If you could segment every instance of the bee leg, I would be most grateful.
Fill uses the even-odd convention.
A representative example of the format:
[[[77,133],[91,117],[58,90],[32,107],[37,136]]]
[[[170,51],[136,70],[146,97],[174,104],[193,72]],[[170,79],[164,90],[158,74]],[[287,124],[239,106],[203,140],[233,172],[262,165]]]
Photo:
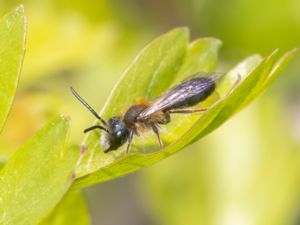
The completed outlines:
[[[179,109],[169,110],[169,113],[180,113],[187,114],[199,112],[204,112],[208,110],[205,108],[201,108],[203,109]]]
[[[161,150],[163,147],[163,146],[160,136],[159,131],[157,127],[154,123],[151,123],[151,125],[153,132],[156,134],[160,147]]]
[[[130,131],[127,142],[126,154],[130,153],[129,152],[130,147],[132,142],[133,136],[133,130],[130,130]]]

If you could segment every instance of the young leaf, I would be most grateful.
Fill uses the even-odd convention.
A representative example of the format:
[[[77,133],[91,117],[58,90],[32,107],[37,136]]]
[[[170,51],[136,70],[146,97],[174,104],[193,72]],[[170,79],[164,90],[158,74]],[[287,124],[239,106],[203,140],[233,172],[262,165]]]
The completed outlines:
[[[99,143],[99,132],[93,132],[88,135],[83,143],[87,148],[89,152],[80,165],[76,173],[78,179],[75,182],[73,188],[78,188],[104,181],[117,177],[150,165],[163,159],[169,156],[214,130],[253,99],[258,94],[262,91],[262,84],[265,84],[272,76],[270,75],[276,66],[280,68],[282,62],[286,62],[292,53],[286,55],[284,59],[279,60],[274,68],[276,52],[263,59],[257,55],[249,57],[224,76],[223,80],[219,84],[217,88],[220,98],[219,100],[211,99],[207,101],[210,105],[208,110],[202,114],[180,115],[172,115],[172,122],[162,127],[160,131],[162,139],[164,143],[164,149],[159,152],[159,146],[154,134],[146,134],[141,137],[135,138],[131,148],[130,154],[126,155],[124,146],[112,153],[104,154]],[[154,84],[150,82],[140,88],[141,73],[127,73],[126,72],[112,94],[113,97],[117,92],[118,99],[110,98],[101,114],[106,118],[122,113],[130,105],[134,102],[136,97],[156,97],[168,88],[165,82],[160,89],[160,81]],[[172,81],[178,81],[177,78],[184,79],[192,73],[198,71],[214,71],[217,59],[217,52],[220,42],[215,39],[199,39],[188,47],[184,58],[180,63],[180,68],[176,74],[165,74],[162,77],[155,73],[151,74],[158,80],[168,79],[172,75]],[[127,71],[140,71],[146,66],[137,59],[134,63],[134,70],[131,66]],[[154,43],[164,40],[169,41],[166,37],[170,37],[174,31],[157,39]],[[143,56],[143,52],[138,56],[148,58],[147,62],[152,60],[153,55],[147,55]],[[134,90],[138,89],[138,94],[130,93],[131,87]],[[155,45],[151,44],[146,48],[155,50]],[[153,88],[154,94],[147,95]],[[125,83],[125,81],[135,82],[137,83]],[[128,89],[129,93],[128,95],[124,89]],[[237,83],[240,76],[242,80]],[[169,50],[164,53],[169,55]],[[122,107],[119,109],[119,102]],[[203,107],[201,104],[197,107]]]
[[[287,62],[295,54],[295,50],[288,52],[283,56],[275,63],[275,58],[277,54],[277,49],[273,53],[261,60],[260,57],[254,58],[249,58],[244,61],[235,68],[229,72],[229,76],[233,74],[239,74],[246,78],[245,79],[228,98],[224,99],[224,104],[225,106],[216,118],[204,131],[200,133],[195,140],[197,140],[211,132],[218,127],[233,115],[254,100],[255,97],[262,93],[275,77]],[[250,68],[252,64],[253,68]]]
[[[158,62],[155,64],[163,63],[164,66],[170,68],[174,67],[174,62],[171,60],[163,60],[169,53],[173,59],[184,58],[179,61],[175,60],[178,73],[170,70],[169,73],[155,73],[155,80],[165,80],[170,83],[175,80],[180,76],[184,80],[184,76],[188,76],[191,72],[202,71],[214,71],[217,61],[217,54],[220,44],[219,40],[212,38],[208,38],[196,40],[188,46],[187,44],[188,40],[186,29],[175,29],[151,43],[140,53],[135,61],[127,70],[120,82],[116,85],[115,89],[117,94],[113,91],[112,96],[118,96],[119,100],[112,97],[108,100],[104,112],[104,119],[123,111],[139,97],[145,97],[149,91],[149,87],[146,84],[140,88],[141,78],[144,79],[145,75],[137,71],[141,71],[145,66],[145,62],[150,62],[152,59]],[[84,158],[80,166],[76,172],[77,176],[81,177],[103,168],[112,163],[118,158],[118,155],[123,155],[124,151],[116,152],[113,154],[103,154],[101,147],[99,144],[99,133],[93,132],[88,135],[84,142],[88,149],[88,153]],[[144,152],[149,152],[157,150],[157,139],[151,138],[152,143],[144,145]],[[160,93],[171,85],[164,85],[162,90],[159,89],[162,85],[161,82],[156,82],[154,87],[150,88],[154,90],[158,89]],[[170,46],[175,46],[173,45],[183,46],[179,48],[177,47],[176,53],[170,54]],[[134,89],[138,89],[139,93],[131,93],[131,89],[128,89],[129,86]],[[117,110],[119,104],[114,104],[119,101],[122,106],[125,101],[125,105]],[[179,133],[168,142],[171,142],[182,134]],[[153,75],[153,73],[147,73],[148,81]],[[146,52],[153,52],[157,54],[149,54]],[[163,48],[165,52],[160,52]],[[199,115],[192,119],[197,119]],[[137,84],[130,83],[135,81]],[[106,115],[107,110],[110,114]],[[121,93],[126,93],[126,95],[122,95]],[[161,46],[158,50],[157,46]],[[127,95],[128,91],[131,95]],[[136,149],[134,145],[132,149]],[[117,91],[120,89],[124,91]],[[157,96],[158,94],[153,95]]]
[[[79,192],[69,192],[56,207],[52,213],[45,219],[43,221],[40,225],[66,225],[70,224],[75,225],[88,225],[90,224],[90,220],[89,216],[88,209],[84,196]]]
[[[0,172],[0,224],[12,225],[25,224],[36,224],[42,220],[54,207],[68,189],[72,182],[72,173],[79,156],[79,151],[77,147],[66,149],[65,144],[66,137],[69,126],[68,118],[58,118],[44,127],[39,131],[23,146],[19,149],[5,165]]]
[[[200,71],[210,72],[214,71],[217,65],[217,58],[219,49],[221,45],[221,41],[217,39],[213,38],[201,38],[203,39],[198,39],[194,41],[188,46],[187,53],[178,73],[177,72],[176,80],[181,81],[183,76],[183,78],[187,76],[192,75]]]
[[[18,8],[11,12],[6,15],[0,19],[0,131],[2,130],[8,114],[11,107],[14,96],[17,88],[18,80],[21,70],[25,48],[25,22],[24,11],[23,6],[19,6]]]
[[[188,42],[188,32],[186,28],[178,28],[180,29],[175,29],[161,37],[156,39],[143,49],[134,60],[133,62],[125,72],[122,77],[113,90],[101,114],[103,118],[108,118],[114,115],[120,115],[126,108],[137,100],[137,99],[142,97],[147,98],[156,96],[167,88],[174,80],[186,53]],[[106,164],[115,160],[114,155],[99,155],[98,153],[103,151],[99,145],[99,134],[96,132],[91,132],[84,141],[88,149],[88,152],[83,159],[77,171],[77,176],[82,176],[97,170],[103,166],[103,163]]]

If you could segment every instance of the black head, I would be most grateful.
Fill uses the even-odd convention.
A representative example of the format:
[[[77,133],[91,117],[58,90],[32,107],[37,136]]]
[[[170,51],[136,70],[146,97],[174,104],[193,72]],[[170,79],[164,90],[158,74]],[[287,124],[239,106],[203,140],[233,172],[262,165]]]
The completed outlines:
[[[113,117],[107,121],[106,121],[99,116],[95,111],[86,101],[82,99],[76,91],[71,87],[71,91],[74,95],[97,119],[99,119],[102,125],[95,125],[88,128],[84,130],[84,133],[91,131],[95,129],[100,129],[104,131],[101,137],[101,145],[105,148],[104,152],[106,153],[110,151],[115,150],[117,149],[127,141],[129,135],[129,131],[126,126],[121,120],[119,117]]]
[[[110,151],[116,150],[121,146],[128,140],[129,132],[129,131],[126,126],[121,120],[119,117],[113,117],[107,121],[108,131],[110,132],[104,132],[101,138],[101,145],[105,148],[104,152],[106,153]]]

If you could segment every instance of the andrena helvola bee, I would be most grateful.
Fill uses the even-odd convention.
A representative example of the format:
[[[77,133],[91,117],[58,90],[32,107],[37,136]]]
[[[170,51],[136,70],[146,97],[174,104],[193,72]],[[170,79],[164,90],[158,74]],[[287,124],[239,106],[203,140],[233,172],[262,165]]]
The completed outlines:
[[[130,106],[124,115],[114,116],[107,121],[100,117],[86,101],[82,99],[76,91],[71,86],[71,91],[78,100],[100,121],[101,125],[94,125],[84,130],[84,133],[97,129],[102,130],[101,143],[105,153],[115,150],[127,142],[127,146],[126,153],[128,153],[134,135],[138,135],[147,130],[152,130],[156,135],[160,148],[163,149],[163,144],[159,132],[159,125],[164,125],[171,122],[171,114],[187,114],[206,111],[208,109],[200,108],[191,108],[207,98],[215,91],[216,85],[216,81],[223,75],[220,73],[210,73],[209,76],[203,76],[203,73],[199,73],[175,86],[160,96],[154,99],[140,101],[136,104]]]

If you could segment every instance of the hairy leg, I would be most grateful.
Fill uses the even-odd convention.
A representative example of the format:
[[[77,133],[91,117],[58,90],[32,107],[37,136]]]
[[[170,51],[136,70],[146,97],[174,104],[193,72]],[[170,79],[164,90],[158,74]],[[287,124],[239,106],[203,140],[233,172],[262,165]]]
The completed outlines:
[[[170,110],[169,113],[180,113],[187,114],[199,112],[204,112],[208,110],[205,108],[201,108],[203,109],[178,109]]]
[[[132,142],[133,136],[133,132],[131,129],[128,137],[126,152],[127,155],[129,152],[130,147]]]
[[[161,150],[163,147],[163,146],[160,136],[159,131],[157,127],[153,122],[151,125],[153,132],[156,134],[160,147]]]

